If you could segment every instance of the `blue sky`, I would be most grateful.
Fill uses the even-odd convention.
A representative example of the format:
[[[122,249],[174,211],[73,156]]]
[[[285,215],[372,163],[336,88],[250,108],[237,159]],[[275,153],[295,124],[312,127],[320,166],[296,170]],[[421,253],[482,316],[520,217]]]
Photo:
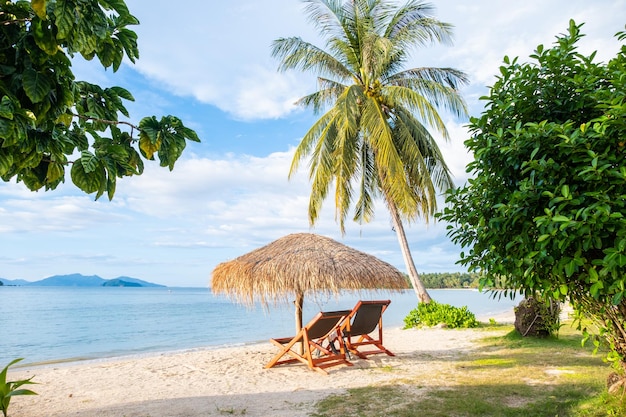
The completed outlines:
[[[298,175],[288,181],[287,176],[294,148],[315,118],[311,113],[292,106],[296,99],[316,90],[314,76],[294,72],[277,73],[277,61],[270,56],[270,43],[278,37],[297,36],[323,47],[297,0],[241,0],[225,2],[186,0],[182,2],[126,0],[132,12],[142,22],[135,29],[139,36],[140,58],[134,66],[125,65],[116,73],[101,70],[96,62],[75,62],[76,77],[105,86],[119,85],[131,90],[137,102],[127,104],[134,122],[147,115],[176,115],[201,136],[202,144],[190,144],[172,172],[149,163],[143,176],[120,180],[113,202],[80,193],[69,181],[53,192],[29,192],[22,184],[0,183],[0,234],[2,238],[0,278],[35,280],[58,274],[80,273],[110,278],[124,275],[172,286],[207,286],[213,267],[290,233],[313,231],[372,254],[405,270],[401,254],[384,205],[379,205],[374,222],[363,225],[349,223],[344,237],[334,221],[334,204],[330,198],[315,229],[309,227],[307,215],[309,188],[305,164]],[[455,45],[416,50],[409,66],[455,67],[468,73],[472,82],[462,91],[473,116],[483,111],[479,97],[487,92],[505,55],[526,60],[538,44],[551,45],[557,34],[566,32],[570,18],[584,25],[580,52],[598,51],[598,60],[607,61],[620,48],[613,35],[624,28],[626,0],[563,0],[514,2],[497,0],[453,1],[433,1],[439,19],[455,25]],[[461,250],[450,243],[445,234],[445,224],[416,222],[406,229],[418,272],[464,271],[456,264]],[[439,143],[459,185],[466,181],[465,165],[472,158],[462,145],[467,136],[466,122],[443,114],[453,140]]]

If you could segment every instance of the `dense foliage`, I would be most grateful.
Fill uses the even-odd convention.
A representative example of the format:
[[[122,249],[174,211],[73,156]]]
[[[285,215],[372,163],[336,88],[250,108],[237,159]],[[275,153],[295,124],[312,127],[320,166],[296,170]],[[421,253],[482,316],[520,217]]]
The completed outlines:
[[[421,327],[424,326],[430,327],[439,325],[443,325],[448,328],[470,328],[477,327],[479,324],[474,314],[468,310],[467,306],[457,307],[447,304],[442,304],[432,300],[430,303],[419,303],[417,307],[409,312],[409,314],[404,318],[405,328]]]
[[[451,289],[466,288],[478,288],[479,284],[480,274],[474,273],[463,273],[457,272],[451,273],[421,273],[420,277],[425,286],[432,289],[441,288]]]
[[[131,93],[120,87],[103,87],[84,81],[77,81],[71,69],[71,60],[79,55],[88,60],[97,58],[103,67],[117,70],[125,57],[133,63],[138,58],[137,35],[127,27],[138,24],[137,18],[131,15],[123,0],[19,0],[0,2],[0,176],[5,182],[15,178],[31,190],[54,189],[65,180],[66,168],[71,165],[71,179],[76,186],[87,193],[96,193],[96,199],[105,193],[111,198],[115,194],[116,178],[141,174],[144,168],[142,157],[150,160],[157,156],[161,166],[173,167],[186,145],[186,140],[198,141],[197,135],[174,116],[144,118],[136,125],[119,119],[129,116],[123,100],[133,100]]]
[[[585,56],[577,52],[576,45],[582,36],[579,25],[572,21],[566,34],[557,37],[555,45],[550,50],[538,45],[530,63],[519,63],[506,57],[497,80],[486,98],[486,109],[480,117],[471,119],[471,138],[464,143],[475,155],[467,170],[475,175],[466,186],[449,193],[447,200],[449,206],[440,217],[450,223],[449,234],[453,241],[468,249],[462,256],[461,263],[484,274],[480,285],[491,288],[497,280],[504,280],[509,289],[569,301],[580,312],[600,327],[600,334],[608,341],[614,358],[626,358],[626,169],[626,46],[622,45],[617,55],[606,64],[594,62],[595,54]],[[621,42],[626,38],[626,31],[616,35]]]

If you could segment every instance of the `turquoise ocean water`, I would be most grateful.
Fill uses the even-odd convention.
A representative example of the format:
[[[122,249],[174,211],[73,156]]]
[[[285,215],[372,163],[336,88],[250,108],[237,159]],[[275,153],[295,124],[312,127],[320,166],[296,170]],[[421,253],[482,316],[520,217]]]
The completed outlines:
[[[271,337],[285,337],[294,335],[295,319],[292,305],[279,305],[266,310],[259,306],[248,308],[232,302],[226,297],[213,295],[208,288],[131,288],[99,287],[91,288],[69,287],[6,287],[0,287],[0,368],[14,358],[24,357],[22,364],[91,359],[161,352],[237,345],[267,340]],[[417,304],[414,291],[407,291],[402,293],[346,293],[338,298],[321,296],[305,298],[303,319],[305,323],[320,310],[327,311],[352,308],[359,299],[391,299],[392,303],[384,315],[384,327],[402,327],[404,318]],[[470,290],[428,290],[434,300],[458,306],[466,306],[480,319],[486,319],[511,310],[519,302],[503,298],[499,300],[491,298],[488,294]]]

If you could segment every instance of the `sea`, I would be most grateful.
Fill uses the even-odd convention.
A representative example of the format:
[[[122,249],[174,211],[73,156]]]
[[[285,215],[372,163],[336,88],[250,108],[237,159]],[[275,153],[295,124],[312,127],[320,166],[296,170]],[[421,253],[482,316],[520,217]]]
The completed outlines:
[[[248,307],[238,304],[225,296],[213,294],[209,288],[183,288],[161,287],[154,288],[106,287],[59,287],[3,286],[0,290],[0,368],[17,358],[24,358],[19,366],[32,366],[118,357],[234,346],[266,341],[270,338],[294,336],[295,332],[294,306],[290,302],[265,308],[259,305]],[[316,295],[305,295],[303,317],[304,325],[318,312],[350,309],[360,300],[392,300],[383,317],[383,327],[403,327],[406,315],[417,306],[416,294],[411,290],[402,292],[345,292],[338,296]],[[459,307],[465,306],[482,321],[511,311],[520,299],[501,298],[475,290],[430,289],[429,293],[435,301]]]

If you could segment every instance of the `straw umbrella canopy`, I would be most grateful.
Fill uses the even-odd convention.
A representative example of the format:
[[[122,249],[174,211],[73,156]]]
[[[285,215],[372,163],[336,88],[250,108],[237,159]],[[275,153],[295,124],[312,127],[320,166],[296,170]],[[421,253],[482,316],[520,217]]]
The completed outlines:
[[[321,293],[338,295],[341,290],[379,289],[392,290],[402,290],[408,287],[403,274],[395,267],[373,256],[349,247],[327,237],[308,233],[297,233],[288,235],[228,262],[223,262],[216,266],[212,273],[212,289],[214,293],[225,293],[241,303],[249,305],[259,302],[266,307],[284,301],[295,300],[296,332],[302,328],[302,307],[305,293]]]

